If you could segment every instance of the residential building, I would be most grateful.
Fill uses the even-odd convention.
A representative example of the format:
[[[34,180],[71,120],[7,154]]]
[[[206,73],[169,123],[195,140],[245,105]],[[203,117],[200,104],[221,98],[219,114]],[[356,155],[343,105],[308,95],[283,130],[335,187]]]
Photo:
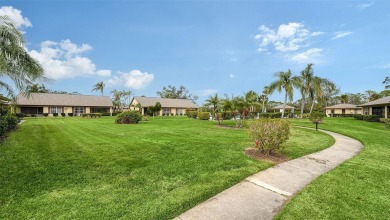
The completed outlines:
[[[282,105],[278,105],[272,108],[274,111],[274,112],[279,111],[279,112],[283,112],[283,108],[284,104],[280,104]],[[285,105],[285,112],[289,112],[293,113],[295,108],[291,106],[287,105]]]
[[[349,104],[346,103],[342,104],[338,104],[331,106],[326,107],[325,109],[327,117],[333,117],[339,115],[358,114],[362,114],[362,108],[357,106],[353,104]]]
[[[112,113],[112,108],[113,104],[109,96],[96,96],[90,95],[68,94],[35,93],[32,93],[28,96],[19,94],[16,99],[16,113],[22,113],[30,115],[41,115],[45,113],[52,115],[55,113],[73,113],[73,115],[79,115],[85,113]]]
[[[141,114],[143,115],[147,114],[147,111],[148,107],[153,106],[158,102],[160,103],[162,108],[161,108],[160,112],[157,113],[157,115],[166,115],[170,114],[177,115],[184,115],[186,109],[196,109],[199,107],[192,100],[186,99],[172,99],[168,98],[148,97],[134,97],[131,102],[130,107],[131,105],[131,110],[140,110]]]
[[[390,118],[390,96],[388,96],[363,104],[362,104],[358,106],[363,108],[363,114],[366,115],[378,115],[382,117],[380,118]]]

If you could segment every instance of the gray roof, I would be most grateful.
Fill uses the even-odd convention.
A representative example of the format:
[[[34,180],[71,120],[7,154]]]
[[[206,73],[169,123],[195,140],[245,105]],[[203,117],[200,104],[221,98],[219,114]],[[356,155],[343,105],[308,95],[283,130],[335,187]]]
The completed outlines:
[[[283,109],[284,104],[280,104],[282,105],[278,105],[272,108],[273,109]],[[285,109],[294,109],[294,107],[287,105],[286,104]]]
[[[361,108],[356,106],[358,105],[343,103],[345,104],[338,104],[331,106],[326,107],[326,109],[359,109]]]
[[[136,97],[132,98],[134,99],[139,103],[140,103],[142,107],[146,107],[153,106],[158,102],[160,103],[162,107],[181,108],[198,108],[198,106],[190,100],[188,99],[173,99],[167,98],[149,97]]]
[[[83,106],[88,107],[86,106],[101,107],[109,107],[113,106],[112,102],[109,96],[102,96],[86,95],[66,94],[62,94],[40,93],[31,93],[29,97],[24,96],[21,94],[18,95],[16,101],[17,104],[23,106]]]
[[[361,106],[368,106],[383,105],[387,104],[390,105],[390,96],[386,96],[388,97],[384,97],[370,102],[364,104],[358,105]]]

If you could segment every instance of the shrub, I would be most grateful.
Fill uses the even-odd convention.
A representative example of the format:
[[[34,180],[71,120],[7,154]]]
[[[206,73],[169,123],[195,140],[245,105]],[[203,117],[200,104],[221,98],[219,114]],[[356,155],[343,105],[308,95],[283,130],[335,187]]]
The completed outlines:
[[[36,118],[36,115],[35,114],[31,114],[30,117],[32,117]]]
[[[16,115],[15,113],[16,117],[20,118],[24,118],[26,115],[23,113],[16,113]]]
[[[6,119],[5,121],[2,117],[0,120],[0,136],[3,136],[8,130],[8,124]]]
[[[333,117],[354,117],[357,115],[355,114],[333,114]]]
[[[110,113],[104,112],[106,113],[102,113],[102,116],[111,116],[111,113]]]
[[[53,113],[53,116],[56,117],[58,116],[58,113]]]
[[[354,118],[357,120],[363,120],[363,115],[354,115]]]
[[[112,113],[112,116],[117,116],[119,114],[117,113]]]
[[[68,113],[68,116],[73,117],[73,113]]]
[[[66,116],[66,113],[61,113],[61,116],[64,117]]]
[[[314,123],[319,122],[317,123],[322,123],[323,121],[324,116],[325,118],[325,114],[322,112],[314,112],[310,113],[308,118],[310,118],[308,119]]]
[[[224,118],[222,114],[223,113],[217,113],[216,115],[215,113],[215,118],[218,122],[218,125],[222,125]]]
[[[210,118],[210,113],[208,112],[199,112],[197,115],[198,119],[201,120],[209,120]]]
[[[386,118],[388,119],[384,119],[383,121],[385,124],[385,128],[390,129],[390,118]]]
[[[8,131],[16,129],[17,125],[20,121],[20,119],[14,116],[7,116],[2,119],[5,120],[6,120],[7,124],[7,131]]]
[[[224,120],[228,120],[232,119],[233,116],[231,111],[228,111],[221,113],[221,115]]]
[[[290,129],[290,125],[289,121],[281,119],[274,119],[263,118],[254,120],[248,122],[249,127],[248,131],[250,139],[255,142],[257,148],[262,152],[268,154],[275,152],[280,150],[283,143],[289,139]]]
[[[83,118],[88,117],[88,114],[86,113],[82,113],[80,116]]]
[[[190,111],[189,113],[189,117],[196,119],[198,115],[198,112],[196,111]]]
[[[282,113],[280,112],[277,112],[273,113],[261,113],[259,116],[259,118],[273,118],[271,119],[277,118],[281,118]]]
[[[142,114],[137,111],[129,111],[121,113],[116,116],[115,123],[120,124],[137,124],[142,118]]]
[[[380,117],[382,116],[379,115],[364,115],[363,118],[364,121],[373,122],[378,122],[380,121]]]
[[[48,117],[48,113],[43,113],[44,118],[45,117]]]
[[[149,116],[144,116],[146,115],[142,116],[142,121],[149,121]]]

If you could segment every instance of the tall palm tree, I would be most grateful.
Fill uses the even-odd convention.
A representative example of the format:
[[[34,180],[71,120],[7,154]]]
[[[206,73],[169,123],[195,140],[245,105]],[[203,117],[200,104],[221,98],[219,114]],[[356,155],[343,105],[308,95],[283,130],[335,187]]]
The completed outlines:
[[[105,85],[103,81],[96,83],[93,88],[92,91],[100,91],[102,96],[103,96],[103,93]]]
[[[383,80],[383,84],[386,84],[385,89],[390,89],[390,81],[390,77],[386,77],[384,81]],[[387,85],[388,83],[389,85]]]
[[[325,96],[326,95],[324,91],[329,90],[335,90],[336,88],[335,84],[331,81],[327,79],[315,76],[316,77],[313,77],[311,86],[309,92],[309,96],[311,100],[312,103],[311,104],[310,113],[312,113],[316,99],[323,99]]]
[[[221,101],[218,96],[218,94],[213,95],[215,96],[209,96],[208,99],[205,100],[205,105],[208,106],[212,105],[213,107],[214,114],[215,113],[217,113],[218,109],[218,105],[219,105]]]
[[[254,112],[255,111],[255,107],[258,106],[257,102],[258,98],[258,94],[252,90],[249,91],[244,94],[244,97],[248,104],[249,110],[250,112]]]
[[[3,76],[9,77],[14,83],[17,89],[28,95],[27,87],[31,85],[35,82],[40,80],[44,78],[44,71],[42,67],[36,60],[31,57],[25,49],[24,45],[24,41],[22,33],[15,27],[10,19],[6,16],[0,16],[0,77]],[[9,95],[13,96],[13,91],[11,86],[4,82],[0,80],[0,86],[7,91]]]
[[[270,88],[269,86],[265,86],[262,92],[261,98],[262,102],[262,113],[265,113],[266,111],[265,104],[267,100],[268,102],[268,96],[269,96],[271,92],[270,93]]]
[[[274,78],[275,77],[279,78],[273,82],[269,85],[271,93],[272,93],[276,90],[280,93],[281,93],[283,89],[285,92],[285,96],[282,114],[281,117],[282,118],[284,117],[285,109],[287,101],[288,98],[291,102],[293,98],[293,87],[295,84],[295,83],[292,79],[292,74],[290,69],[286,72],[278,72],[274,74]]]
[[[313,67],[312,69],[313,64],[308,64],[306,68],[300,72],[300,75],[298,76],[293,77],[294,84],[296,84],[300,91],[301,95],[301,101],[300,118],[304,117],[303,116],[304,108],[306,102],[307,96],[312,88],[313,78],[314,78]]]

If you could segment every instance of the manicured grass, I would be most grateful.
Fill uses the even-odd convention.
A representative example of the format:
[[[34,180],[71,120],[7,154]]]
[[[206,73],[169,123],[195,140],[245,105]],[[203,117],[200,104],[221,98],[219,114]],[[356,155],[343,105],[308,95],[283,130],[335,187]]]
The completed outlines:
[[[318,178],[291,200],[276,219],[390,219],[390,130],[384,128],[384,124],[360,121],[349,118],[335,118],[331,119],[327,118],[320,128],[337,132],[354,138],[362,142],[364,146],[363,151],[358,155],[330,172],[323,175]],[[314,126],[305,120],[293,120],[293,124],[312,127]]]
[[[244,149],[251,146],[246,130],[241,130],[218,128],[213,122],[174,117],[151,120],[137,125],[116,125],[113,117],[105,117],[98,119],[60,118],[28,118],[17,131],[9,135],[0,146],[0,219],[118,219],[170,219],[227,188],[239,182],[249,175],[271,166],[271,162],[257,161],[244,155]],[[285,152],[291,159],[324,148],[333,144],[333,138],[318,132],[294,128],[292,132],[292,137],[286,145]]]

